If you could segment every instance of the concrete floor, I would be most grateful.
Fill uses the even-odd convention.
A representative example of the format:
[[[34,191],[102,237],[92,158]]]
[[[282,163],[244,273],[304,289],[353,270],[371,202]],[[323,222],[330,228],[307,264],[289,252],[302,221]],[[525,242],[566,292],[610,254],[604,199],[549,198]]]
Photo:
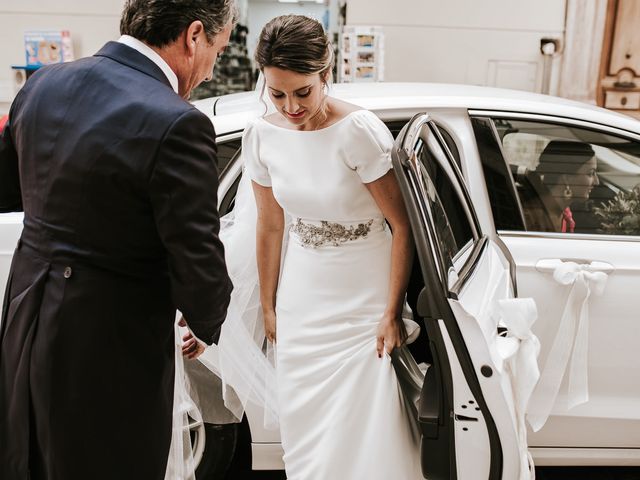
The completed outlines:
[[[536,480],[640,480],[640,467],[538,467],[536,470]]]
[[[640,467],[554,467],[538,467],[536,470],[536,480],[640,480]],[[234,479],[237,480],[285,480],[286,478],[283,472],[252,472],[245,477]]]
[[[536,480],[640,480],[640,467],[537,467],[536,472]],[[224,480],[287,480],[283,471],[272,472],[252,472],[247,469],[250,462],[249,432],[247,424],[243,424],[241,428],[238,445],[233,463],[229,473]]]

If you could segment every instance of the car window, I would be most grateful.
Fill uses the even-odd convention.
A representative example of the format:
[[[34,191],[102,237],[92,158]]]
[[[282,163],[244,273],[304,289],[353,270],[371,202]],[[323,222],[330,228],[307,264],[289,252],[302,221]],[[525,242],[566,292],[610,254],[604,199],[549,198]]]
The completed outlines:
[[[492,211],[494,223],[497,230],[523,231],[525,227],[523,216],[521,212],[516,191],[508,165],[504,158],[499,139],[492,120],[486,117],[472,117],[471,121],[481,161],[484,179]]]
[[[458,167],[458,168],[462,169],[461,164],[459,152],[455,143],[452,137],[446,129],[439,125],[437,125],[438,130],[441,134]]]
[[[385,122],[385,124],[392,134],[393,138],[396,139],[399,133],[409,120],[410,119],[405,119],[407,120],[394,120]]]
[[[415,149],[422,180],[425,200],[429,205],[440,252],[442,257],[446,263],[445,268],[449,273],[451,279],[451,269],[458,272],[464,262],[459,259],[474,241],[473,229],[468,216],[458,192],[455,187],[451,178],[443,168],[435,156],[440,155],[444,156],[444,151],[433,141],[433,137],[427,146],[421,139]],[[445,157],[440,161],[448,161]]]
[[[217,164],[219,173],[223,172],[229,163],[234,157],[241,147],[242,138],[237,138],[237,139],[222,141],[217,144],[218,150],[217,159],[218,163]]]
[[[445,128],[440,125],[436,123],[437,128],[442,135],[446,144],[450,151],[459,168],[461,168],[461,164],[459,152],[454,140],[450,134]],[[406,120],[397,120],[384,122],[392,134],[394,139],[397,138],[398,134],[407,123],[411,119],[407,118]]]
[[[526,230],[546,232],[630,235],[640,235],[640,143],[599,131],[554,123],[499,119],[494,122],[502,144],[502,149],[514,181],[524,216]]]

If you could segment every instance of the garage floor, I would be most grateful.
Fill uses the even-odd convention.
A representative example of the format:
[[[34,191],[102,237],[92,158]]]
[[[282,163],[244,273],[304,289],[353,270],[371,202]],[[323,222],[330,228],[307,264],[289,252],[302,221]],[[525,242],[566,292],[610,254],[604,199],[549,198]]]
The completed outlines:
[[[640,467],[537,467],[536,472],[536,480],[640,480]],[[247,469],[250,462],[249,434],[247,424],[242,424],[239,442],[231,469],[225,480],[287,480],[283,472],[252,472]]]
[[[631,480],[640,480],[640,467],[622,467],[618,468],[606,467],[538,467],[536,470],[536,480]]]
[[[605,467],[538,467],[536,470],[536,480],[640,480],[640,467],[615,468]],[[242,479],[251,480],[285,480],[285,475],[281,472],[252,472]],[[241,480],[238,477],[234,480]]]

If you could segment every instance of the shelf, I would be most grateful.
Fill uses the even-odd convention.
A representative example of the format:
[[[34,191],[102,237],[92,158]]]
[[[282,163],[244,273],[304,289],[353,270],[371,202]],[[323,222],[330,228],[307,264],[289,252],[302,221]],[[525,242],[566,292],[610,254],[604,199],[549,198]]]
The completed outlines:
[[[24,70],[30,72],[36,71],[37,70],[43,66],[44,65],[11,65],[11,68],[15,70]]]

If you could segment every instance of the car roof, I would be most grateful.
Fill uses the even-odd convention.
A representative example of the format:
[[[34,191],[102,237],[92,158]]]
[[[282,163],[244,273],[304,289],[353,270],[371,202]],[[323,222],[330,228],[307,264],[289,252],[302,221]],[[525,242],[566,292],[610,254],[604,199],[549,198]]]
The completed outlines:
[[[578,119],[618,128],[640,134],[640,121],[628,116],[588,104],[557,97],[522,91],[469,85],[426,83],[389,83],[347,83],[330,85],[329,94],[372,111],[388,119],[397,118],[406,118],[413,113],[433,109],[489,110],[507,112],[532,113]],[[243,130],[248,121],[265,113],[267,103],[261,102],[259,92],[253,91],[194,101],[194,105],[210,117],[218,134],[223,135],[231,132]]]

